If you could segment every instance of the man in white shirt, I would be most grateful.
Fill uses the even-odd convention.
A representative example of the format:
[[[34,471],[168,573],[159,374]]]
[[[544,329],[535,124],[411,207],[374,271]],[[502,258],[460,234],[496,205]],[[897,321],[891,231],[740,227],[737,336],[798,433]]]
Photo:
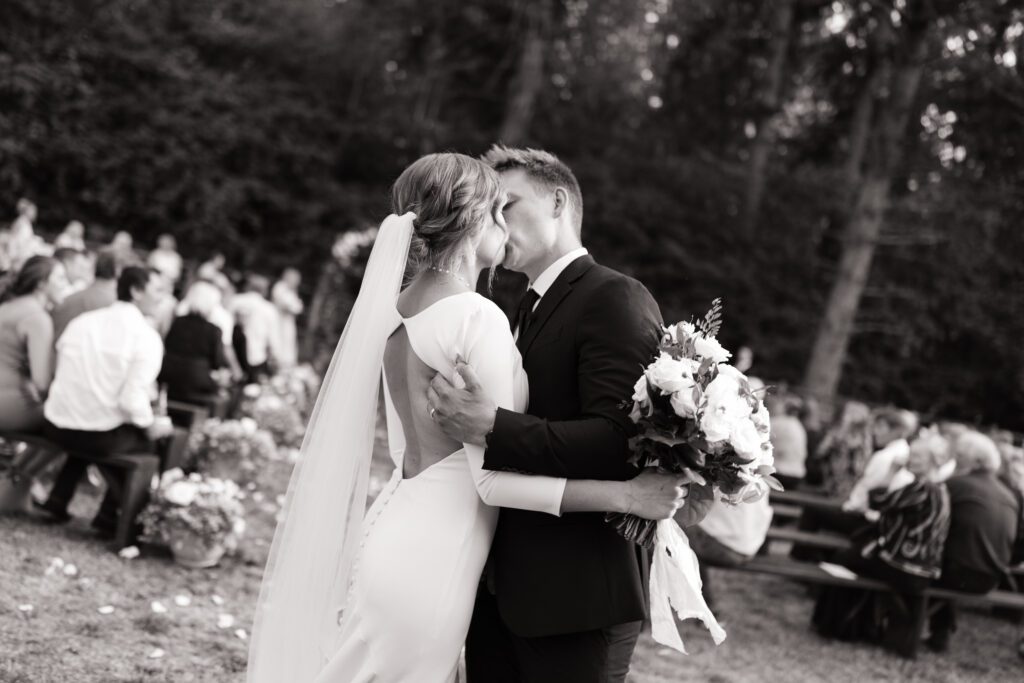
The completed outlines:
[[[269,363],[272,358],[276,361],[279,357],[279,321],[277,308],[265,297],[268,286],[266,278],[257,275],[249,276],[245,292],[237,295],[231,300],[230,310],[236,317],[236,331],[240,328],[244,336],[244,343],[239,339],[235,339],[235,349],[243,369],[249,376],[249,381],[254,382],[269,373]]]
[[[183,267],[183,260],[176,248],[176,242],[174,236],[167,234],[163,234],[158,238],[157,247],[149,254],[148,265],[162,274],[170,283],[172,287],[180,280]]]
[[[154,418],[151,402],[163,358],[162,339],[146,318],[161,301],[160,276],[150,269],[131,267],[124,269],[117,281],[117,302],[107,307],[84,313],[71,321],[57,343],[57,369],[44,410],[44,435],[67,450],[101,456],[154,451],[154,441],[173,432],[168,420]],[[58,476],[47,501],[40,507],[58,522],[68,520],[67,507],[87,464],[82,461],[69,457]],[[103,530],[112,528],[118,503],[109,489],[93,525]],[[108,479],[116,474],[104,472]]]
[[[739,505],[730,505],[720,501],[713,504],[704,519],[696,525],[684,529],[691,546],[701,563],[700,572],[703,584],[703,594],[708,605],[712,606],[713,594],[705,566],[730,567],[741,566],[754,558],[766,539],[773,515],[768,496],[764,496],[760,500]]]

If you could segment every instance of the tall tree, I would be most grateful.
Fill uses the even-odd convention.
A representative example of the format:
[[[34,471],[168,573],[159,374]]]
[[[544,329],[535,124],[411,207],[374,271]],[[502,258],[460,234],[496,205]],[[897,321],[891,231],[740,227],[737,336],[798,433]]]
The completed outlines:
[[[553,0],[528,0],[525,4],[525,31],[520,52],[506,105],[505,114],[500,127],[499,138],[503,143],[510,145],[523,145],[528,138],[535,111],[536,101],[545,83],[545,54],[547,50],[552,23]]]
[[[774,0],[769,4],[771,13],[768,65],[764,77],[764,85],[759,94],[760,117],[754,123],[755,131],[750,153],[746,193],[741,221],[744,232],[748,235],[754,233],[765,190],[770,156],[775,145],[776,133],[774,119],[778,112],[783,94],[786,72],[787,59],[794,31],[796,0]]]
[[[819,398],[830,400],[836,395],[856,315],[869,275],[876,246],[890,203],[891,186],[903,154],[909,115],[921,81],[928,52],[930,33],[935,17],[924,0],[909,4],[902,30],[896,30],[889,16],[881,15],[875,39],[880,41],[882,55],[876,68],[882,69],[880,79],[883,84],[874,103],[870,161],[865,169],[844,234],[837,276],[830,292],[805,376],[805,387]]]

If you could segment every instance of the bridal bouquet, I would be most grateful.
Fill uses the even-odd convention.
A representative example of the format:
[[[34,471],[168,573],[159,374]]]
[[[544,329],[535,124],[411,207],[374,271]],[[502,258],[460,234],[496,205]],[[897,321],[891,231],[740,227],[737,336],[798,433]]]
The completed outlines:
[[[656,466],[665,471],[688,475],[691,481],[685,505],[675,517],[683,527],[701,522],[716,499],[732,505],[758,500],[772,488],[782,489],[771,475],[774,471],[768,413],[761,399],[751,388],[747,379],[740,371],[725,363],[732,355],[715,339],[721,324],[721,300],[715,299],[709,312],[696,323],[684,322],[665,328],[658,355],[635,384],[630,417],[638,427],[638,433],[630,442],[634,462],[643,467]],[[626,538],[649,548],[654,547],[656,522],[619,514],[611,520]]]
[[[721,323],[721,300],[715,299],[709,312],[696,323],[682,322],[664,329],[658,355],[635,384],[632,400],[624,403],[639,431],[630,443],[633,461],[642,467],[657,466],[662,470],[688,476],[688,498],[673,520],[649,521],[631,515],[609,514],[609,519],[624,537],[653,550],[650,581],[652,635],[655,641],[686,653],[673,618],[673,609],[680,619],[698,618],[706,625],[717,645],[727,637],[702,597],[698,561],[676,520],[684,526],[697,525],[716,501],[734,505],[758,500],[771,488],[782,488],[771,475],[774,471],[767,410],[740,370],[726,364],[731,355],[716,339]]]

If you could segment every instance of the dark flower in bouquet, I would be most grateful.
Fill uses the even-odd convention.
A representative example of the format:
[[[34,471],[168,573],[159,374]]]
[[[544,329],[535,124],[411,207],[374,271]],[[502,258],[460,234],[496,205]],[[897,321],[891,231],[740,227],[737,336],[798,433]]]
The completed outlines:
[[[772,488],[782,489],[775,479],[769,417],[761,397],[752,388],[743,373],[727,363],[731,355],[715,338],[720,326],[721,303],[716,299],[710,312],[698,323],[684,322],[665,328],[657,358],[647,366],[635,386],[631,401],[624,402],[638,431],[630,442],[632,461],[642,467],[657,467],[664,471],[688,475],[690,482],[686,502],[675,517],[681,526],[693,526],[702,520],[716,499],[734,505],[761,499]],[[608,518],[627,539],[651,548],[657,523],[630,515],[612,514]]]

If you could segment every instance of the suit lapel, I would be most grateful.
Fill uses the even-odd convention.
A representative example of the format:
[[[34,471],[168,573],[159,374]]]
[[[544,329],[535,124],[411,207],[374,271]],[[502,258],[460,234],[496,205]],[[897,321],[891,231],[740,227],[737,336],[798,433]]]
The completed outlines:
[[[526,334],[517,341],[521,354],[525,356],[541,330],[548,321],[563,300],[572,290],[572,285],[590,269],[595,263],[591,256],[585,255],[575,260],[566,267],[541,299],[534,314],[534,318]]]

